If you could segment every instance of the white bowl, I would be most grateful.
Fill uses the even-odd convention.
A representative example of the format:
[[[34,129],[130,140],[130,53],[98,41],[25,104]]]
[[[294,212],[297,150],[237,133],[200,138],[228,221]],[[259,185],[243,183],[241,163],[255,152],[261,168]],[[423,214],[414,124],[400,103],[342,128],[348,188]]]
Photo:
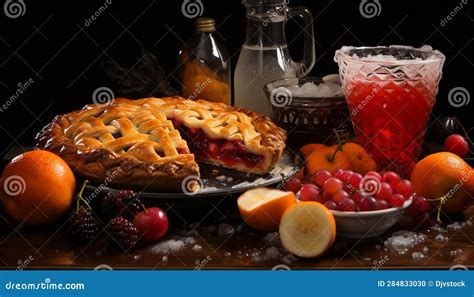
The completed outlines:
[[[382,210],[370,211],[349,212],[341,211],[331,210],[336,220],[336,224],[337,236],[352,238],[370,238],[381,234],[398,222],[402,217],[401,212],[405,209],[410,206],[413,200],[413,196],[404,202],[403,206],[395,208],[390,208]]]

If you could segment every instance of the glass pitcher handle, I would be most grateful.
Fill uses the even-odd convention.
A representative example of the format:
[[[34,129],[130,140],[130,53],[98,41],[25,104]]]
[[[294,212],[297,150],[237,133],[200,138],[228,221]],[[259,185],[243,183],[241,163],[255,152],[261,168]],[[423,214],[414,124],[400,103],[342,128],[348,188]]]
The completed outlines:
[[[303,17],[304,44],[304,48],[303,57],[302,61],[298,62],[294,62],[296,66],[296,73],[298,77],[306,76],[310,72],[313,67],[315,63],[315,46],[313,26],[313,18],[311,12],[307,8],[303,7],[287,7],[288,16],[291,18],[298,16]]]

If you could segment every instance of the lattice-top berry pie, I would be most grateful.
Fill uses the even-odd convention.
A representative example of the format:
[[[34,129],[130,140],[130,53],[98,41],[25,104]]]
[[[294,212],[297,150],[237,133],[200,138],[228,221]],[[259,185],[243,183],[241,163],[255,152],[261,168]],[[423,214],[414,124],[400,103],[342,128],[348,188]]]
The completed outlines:
[[[277,126],[267,117],[258,115],[254,112],[223,104],[200,100],[194,101],[176,97],[168,98],[148,98],[139,100],[117,99],[107,106],[87,105],[81,110],[58,116],[37,135],[37,147],[52,151],[59,155],[80,175],[97,183],[107,182],[107,186],[130,187],[151,190],[180,190],[182,180],[191,175],[199,176],[199,168],[195,160],[251,173],[260,174],[268,173],[281,155],[285,145],[286,132]]]

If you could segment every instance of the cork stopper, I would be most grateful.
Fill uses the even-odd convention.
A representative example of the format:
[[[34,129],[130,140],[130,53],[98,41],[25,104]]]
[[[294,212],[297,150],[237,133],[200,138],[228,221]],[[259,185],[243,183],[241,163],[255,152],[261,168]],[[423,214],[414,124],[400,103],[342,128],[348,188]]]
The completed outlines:
[[[195,22],[196,31],[199,32],[211,32],[215,31],[215,21],[213,18],[199,17],[201,18],[197,18]]]

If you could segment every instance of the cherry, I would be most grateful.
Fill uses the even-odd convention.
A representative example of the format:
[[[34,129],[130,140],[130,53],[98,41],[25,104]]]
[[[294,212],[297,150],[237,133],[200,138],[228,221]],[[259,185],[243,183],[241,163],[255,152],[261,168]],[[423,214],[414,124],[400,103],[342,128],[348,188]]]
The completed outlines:
[[[375,194],[376,198],[386,200],[388,200],[393,193],[392,187],[387,183],[384,182],[380,184],[380,188],[378,192]]]
[[[377,210],[381,210],[390,208],[390,204],[385,200],[377,199]]]
[[[307,184],[303,184],[300,191],[300,200],[305,201],[313,201],[317,199],[318,199],[320,192],[319,194],[319,189],[316,185],[308,183]]]
[[[334,176],[338,178],[342,181],[347,182],[348,178],[355,172],[348,170],[344,170],[342,171],[337,175]]]
[[[468,143],[464,137],[458,134],[453,134],[446,138],[446,139],[444,143],[444,146],[446,150],[459,156],[462,157],[467,154],[469,150],[469,146]]]
[[[353,199],[355,203],[356,201],[356,204],[359,204],[362,199],[363,198],[368,196],[362,192],[358,192],[354,193],[351,197],[352,201]]]
[[[297,193],[301,188],[302,184],[300,180],[296,177],[292,177],[292,178],[288,180],[285,184],[285,189],[288,191],[292,191],[290,192]]]
[[[400,181],[395,189],[395,192],[402,195],[405,199],[406,200],[407,200],[412,196],[414,192],[412,184],[409,180],[404,180]]]
[[[337,192],[338,191],[343,189],[343,183],[340,179],[333,177],[332,177],[327,180],[326,181],[323,186],[323,190],[331,194],[333,194]]]
[[[378,204],[375,198],[374,198],[370,196],[366,196],[368,197],[363,197],[358,204],[359,208],[359,210],[364,211],[372,211],[377,209]]]
[[[392,207],[399,207],[403,206],[403,205],[405,201],[404,197],[400,194],[392,194],[389,199],[389,202]]]
[[[430,204],[425,197],[415,195],[413,199],[412,205],[409,207],[414,207],[418,213],[429,213],[431,209],[431,205]]]
[[[166,214],[161,208],[153,207],[139,213],[133,218],[133,223],[139,231],[141,235],[140,239],[144,241],[151,242],[156,242],[160,240],[167,232],[169,226],[169,222]]]
[[[356,203],[351,199],[350,198],[346,198],[338,203],[337,204],[338,210],[343,211],[356,211],[357,209]]]
[[[361,174],[357,173],[353,173],[348,177],[347,182],[354,190],[358,190],[360,185],[361,180],[362,182],[363,177]]]
[[[337,204],[333,201],[329,200],[324,203],[324,204],[328,209],[333,210],[337,210]]]
[[[341,202],[342,200],[350,198],[349,194],[345,191],[344,190],[340,190],[338,191],[332,195],[332,201],[336,202],[337,203]]]
[[[398,184],[400,181],[400,176],[396,173],[392,171],[387,171],[389,172],[385,172],[382,177],[382,182],[387,183],[393,188],[395,188]]]
[[[322,187],[327,180],[332,177],[331,173],[329,171],[325,170],[321,170],[314,174],[313,179],[312,177],[312,182],[321,187]]]

